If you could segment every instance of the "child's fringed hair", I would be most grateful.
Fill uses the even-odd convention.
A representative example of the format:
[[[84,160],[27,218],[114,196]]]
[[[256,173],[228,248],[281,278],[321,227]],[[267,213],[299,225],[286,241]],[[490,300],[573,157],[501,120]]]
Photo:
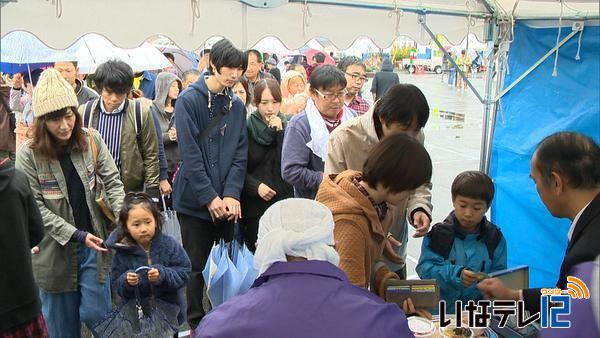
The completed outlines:
[[[127,228],[127,222],[130,210],[136,206],[140,205],[149,211],[154,217],[156,226],[155,235],[161,232],[164,221],[159,209],[148,194],[141,192],[128,192],[125,197],[119,214],[118,223],[122,230],[117,241],[120,242],[125,238],[132,243],[136,243]]]

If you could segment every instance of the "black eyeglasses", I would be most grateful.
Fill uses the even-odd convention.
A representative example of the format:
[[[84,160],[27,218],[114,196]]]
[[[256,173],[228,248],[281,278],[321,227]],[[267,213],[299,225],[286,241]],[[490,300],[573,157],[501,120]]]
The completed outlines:
[[[355,81],[360,79],[363,82],[367,81],[367,77],[363,75],[361,76],[360,74],[354,73],[349,73],[345,72],[345,74],[349,76]]]

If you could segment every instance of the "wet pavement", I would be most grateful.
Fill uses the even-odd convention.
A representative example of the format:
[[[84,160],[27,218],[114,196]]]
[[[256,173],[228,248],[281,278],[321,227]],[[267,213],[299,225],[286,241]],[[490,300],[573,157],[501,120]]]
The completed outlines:
[[[402,83],[410,83],[420,88],[428,100],[431,113],[428,121],[424,129],[425,135],[425,146],[433,161],[432,193],[433,215],[433,224],[441,221],[453,210],[450,189],[451,185],[456,175],[465,170],[478,170],[481,141],[483,106],[470,90],[460,91],[441,82],[441,75],[431,73],[427,74],[413,75],[403,72],[398,74]],[[420,255],[422,238],[409,238],[408,249],[407,275],[411,278],[416,278],[415,268]],[[471,78],[473,85],[483,97],[485,83],[482,74],[477,74],[475,78]],[[368,101],[372,102],[370,93],[371,79],[363,87],[363,95]],[[408,233],[415,233],[411,228]]]

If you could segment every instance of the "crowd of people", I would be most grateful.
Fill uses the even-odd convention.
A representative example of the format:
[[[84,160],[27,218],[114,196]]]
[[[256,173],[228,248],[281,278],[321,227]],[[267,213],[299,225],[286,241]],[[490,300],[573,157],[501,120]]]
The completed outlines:
[[[539,289],[510,290],[497,279],[478,280],[477,273],[490,273],[507,267],[507,244],[500,228],[484,217],[495,195],[492,179],[479,171],[465,171],[456,177],[449,192],[454,209],[444,221],[433,225],[431,195],[432,160],[424,146],[424,128],[431,114],[426,97],[417,86],[394,82],[388,64],[371,89],[377,100],[372,106],[360,95],[367,78],[366,67],[358,57],[343,57],[335,66],[323,64],[325,55],[317,53],[311,65],[289,64],[283,72],[275,66],[277,61],[255,50],[241,51],[224,38],[202,53],[198,69],[185,70],[180,78],[171,71],[136,73],[123,61],[109,60],[99,66],[93,77],[96,93],[80,79],[75,61],[56,62],[53,68],[12,77],[9,105],[1,104],[3,116],[15,115],[13,126],[27,129],[19,148],[10,128],[3,129],[0,163],[0,211],[7,220],[0,228],[0,254],[12,261],[1,284],[0,333],[2,337],[81,337],[81,322],[91,329],[113,309],[113,299],[157,298],[179,308],[178,325],[188,324],[194,337],[342,337],[412,337],[406,315],[431,316],[437,309],[415,308],[411,298],[398,305],[384,303],[385,289],[393,279],[406,279],[406,254],[409,227],[415,227],[415,237],[424,237],[417,272],[422,279],[436,279],[451,314],[456,300],[523,299],[530,310],[539,312]],[[549,135],[539,144],[531,164],[531,174],[541,199],[554,216],[572,219],[569,243],[556,287],[565,287],[567,275],[580,263],[593,261],[600,252],[596,242],[600,232],[600,147],[590,138],[573,132]],[[260,274],[249,291],[205,313],[203,270],[215,241],[241,239],[253,253]],[[162,233],[163,221],[157,202],[161,196],[169,196],[167,205],[175,210],[181,227],[182,244]]]

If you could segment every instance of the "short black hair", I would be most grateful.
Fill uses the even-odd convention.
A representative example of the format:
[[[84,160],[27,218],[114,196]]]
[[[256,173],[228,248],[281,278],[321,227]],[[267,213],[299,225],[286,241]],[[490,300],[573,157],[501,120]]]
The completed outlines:
[[[59,62],[69,62],[73,64],[76,69],[78,66],[78,62],[76,61],[56,61],[53,63],[53,67],[56,67],[56,63]]]
[[[254,54],[257,58],[258,62],[262,63],[263,61],[263,55],[258,50],[254,49],[250,49],[247,51],[247,55]]]
[[[30,71],[32,72],[26,72],[22,73],[23,75],[23,79],[25,84],[32,84],[34,87],[37,86],[38,81],[43,71],[43,69],[38,68],[36,69]]]
[[[389,88],[383,96],[377,101],[373,110],[373,117],[376,131],[378,136],[382,138],[383,134],[380,118],[386,123],[399,123],[408,127],[416,118],[418,128],[423,128],[428,120],[430,109],[426,98],[419,88],[411,84],[398,84]]]
[[[320,63],[324,63],[325,59],[325,54],[318,52],[313,57],[313,58],[316,62],[320,64]]]
[[[95,73],[94,80],[97,88],[100,93],[105,89],[118,94],[124,94],[129,93],[133,86],[134,74],[132,68],[126,63],[120,60],[109,60],[99,65]]]
[[[209,67],[210,74],[214,74],[214,69],[219,73],[222,67],[235,68],[242,68],[243,72],[246,71],[248,60],[244,52],[238,49],[227,39],[221,39],[213,45],[209,57],[210,63],[216,68]]]
[[[486,201],[487,208],[491,205],[495,192],[494,184],[491,178],[483,172],[477,171],[466,171],[459,174],[453,181],[451,188],[452,201],[454,201],[458,195],[474,199]]]
[[[164,52],[163,55],[172,62],[176,61],[175,60],[175,58],[173,54],[169,52]]]
[[[585,135],[574,132],[558,132],[543,139],[538,145],[534,155],[536,159],[537,168],[541,175],[544,185],[548,186],[552,181],[552,172],[556,172],[567,181],[567,184],[574,189],[592,189],[600,187],[600,148],[596,142],[591,138]]]
[[[321,65],[323,66],[316,67],[310,76],[310,84],[311,90],[315,89],[320,90],[328,89],[339,86],[346,89],[347,82],[344,73],[332,65]]]
[[[366,72],[366,67],[365,65],[360,58],[353,56],[347,56],[343,58],[342,58],[337,65],[337,66],[342,72],[346,72],[347,68],[353,65],[357,65],[361,66]]]
[[[379,142],[372,150],[363,167],[363,179],[371,188],[377,188],[379,184],[393,193],[397,193],[405,191],[413,190],[431,181],[432,171],[432,164],[430,156],[422,144],[415,139],[405,134],[398,133],[388,136]]]

